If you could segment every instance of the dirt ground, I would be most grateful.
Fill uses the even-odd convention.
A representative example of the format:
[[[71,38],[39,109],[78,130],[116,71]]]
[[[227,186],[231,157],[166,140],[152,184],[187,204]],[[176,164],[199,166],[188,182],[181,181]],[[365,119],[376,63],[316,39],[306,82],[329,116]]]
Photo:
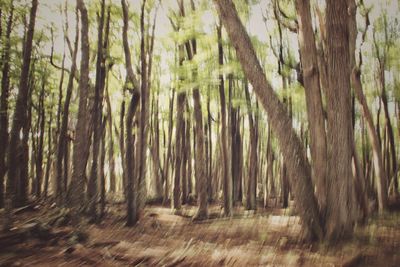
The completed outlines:
[[[300,241],[301,231],[298,217],[292,216],[290,210],[276,209],[265,210],[261,208],[255,213],[249,213],[239,208],[235,208],[235,215],[230,219],[220,217],[221,209],[216,205],[210,206],[210,219],[202,222],[192,222],[191,217],[195,211],[194,206],[183,206],[183,216],[172,215],[170,208],[159,206],[147,206],[137,227],[128,228],[124,226],[124,205],[114,205],[101,224],[85,224],[77,231],[69,226],[53,227],[48,230],[58,238],[47,239],[30,237],[11,245],[0,244],[0,266],[348,266],[400,266],[400,212],[396,211],[388,213],[379,218],[372,218],[363,226],[357,226],[353,239],[333,246],[322,243],[309,244]],[[17,225],[23,225],[30,221],[37,221],[49,216],[56,208],[43,206],[34,211],[25,211],[17,215]]]

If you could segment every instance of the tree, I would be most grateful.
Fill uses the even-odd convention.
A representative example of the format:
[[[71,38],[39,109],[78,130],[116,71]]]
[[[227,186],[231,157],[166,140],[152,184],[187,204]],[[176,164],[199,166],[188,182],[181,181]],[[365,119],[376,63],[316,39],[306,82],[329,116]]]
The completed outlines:
[[[326,229],[328,239],[333,240],[338,240],[352,233],[353,229],[354,215],[354,186],[352,178],[351,162],[352,158],[353,137],[351,117],[348,116],[351,112],[350,71],[349,44],[348,35],[349,34],[347,18],[347,0],[336,1],[328,0],[326,10],[326,51],[328,75],[328,87],[326,88],[327,102],[327,139],[328,159],[327,163],[330,167],[328,170],[328,181]]]
[[[99,173],[98,168],[99,158],[99,154],[102,132],[101,125],[103,104],[103,93],[105,85],[106,72],[105,63],[105,58],[106,48],[103,47],[103,37],[105,14],[105,1],[102,0],[99,20],[98,33],[97,53],[96,70],[95,93],[94,99],[93,132],[92,159],[91,170],[88,186],[89,212],[94,222],[98,219],[97,209],[98,193],[98,183]],[[104,39],[105,41],[108,37],[106,35]]]
[[[38,0],[32,0],[28,30],[24,44],[24,49],[21,73],[19,84],[17,100],[15,107],[10,135],[10,139],[8,147],[7,162],[8,166],[18,166],[18,146],[20,142],[20,132],[26,123],[28,119],[26,111],[27,110],[29,90],[29,76],[31,60],[33,38],[35,27],[36,17],[36,13],[38,5]],[[6,201],[8,201],[6,208],[8,210],[12,209],[16,202],[16,194],[18,174],[18,169],[13,167],[8,169],[8,176],[6,192]],[[10,225],[6,225],[11,222],[6,222],[5,228],[7,229]],[[28,164],[28,162],[24,162],[20,164]]]
[[[219,84],[219,89],[221,112],[221,136],[222,146],[222,165],[223,163],[222,172],[223,185],[224,199],[224,210],[225,216],[231,216],[232,210],[232,180],[229,166],[228,147],[227,119],[225,90],[224,83],[224,78],[222,72],[219,76],[220,83]],[[220,67],[224,66],[223,65],[223,59],[224,55],[222,41],[222,25],[217,26],[218,44],[218,59]],[[254,176],[249,179],[255,178]]]
[[[257,96],[267,113],[272,129],[275,133],[278,139],[284,158],[287,163],[289,176],[291,179],[293,188],[299,202],[298,209],[308,236],[311,238],[322,238],[323,232],[320,220],[317,203],[313,192],[310,167],[304,155],[302,144],[291,126],[291,121],[285,107],[280,101],[267,80],[255,53],[253,46],[247,33],[237,14],[233,2],[226,0],[213,0],[216,6],[221,20],[236,51],[237,56],[243,68],[245,74],[252,86]]]
[[[88,142],[89,136],[88,121],[89,117],[88,110],[89,82],[89,26],[88,13],[85,4],[83,0],[77,0],[77,7],[81,15],[81,59],[79,85],[79,102],[78,115],[75,133],[75,139],[73,143],[73,165],[71,183],[68,192],[68,197],[69,205],[77,211],[81,208],[84,201],[84,194],[86,175],[86,170],[88,150]],[[75,218],[78,219],[78,215],[76,214]]]
[[[8,114],[9,104],[8,104],[10,80],[9,78],[10,66],[10,52],[11,42],[10,40],[13,21],[14,11],[13,0],[10,5],[10,9],[8,18],[5,37],[6,42],[4,47],[4,51],[2,57],[3,66],[2,67],[1,93],[0,104],[0,138],[1,142],[0,149],[0,208],[4,207],[4,179],[6,172],[7,168],[5,159],[8,146]]]
[[[123,15],[123,30],[122,34],[125,59],[125,63],[127,74],[125,86],[129,89],[131,89],[132,95],[128,110],[126,122],[126,154],[125,159],[126,177],[127,181],[126,185],[127,209],[127,226],[131,226],[137,223],[138,217],[137,200],[138,186],[134,174],[134,139],[132,131],[133,125],[133,121],[139,102],[141,95],[139,88],[139,84],[134,74],[131,59],[131,54],[128,41],[128,34],[129,25],[128,8],[125,0],[121,0]]]
[[[68,79],[66,91],[66,94],[62,111],[62,116],[60,130],[58,138],[57,152],[56,169],[56,200],[59,205],[63,203],[65,199],[65,193],[67,189],[65,185],[67,184],[67,175],[65,175],[63,180],[63,167],[64,169],[64,174],[66,174],[68,170],[68,158],[66,157],[68,153],[68,140],[67,131],[68,129],[69,111],[72,94],[74,79],[75,74],[77,67],[76,61],[78,52],[79,30],[79,23],[78,8],[77,6],[75,11],[76,15],[76,24],[74,44],[71,59],[72,62]],[[66,35],[64,39],[69,40]]]
[[[317,189],[316,193],[321,213],[326,213],[326,196],[327,190],[326,186],[327,162],[327,150],[325,126],[320,85],[320,78],[318,66],[317,52],[312,25],[312,20],[310,10],[310,4],[309,0],[296,0],[296,7],[298,20],[300,56],[302,68],[307,107],[307,111],[310,133],[310,143],[312,161],[313,161],[312,167]]]
[[[192,96],[194,105],[193,110],[194,108],[195,132],[195,139],[196,143],[194,155],[195,155],[195,173],[198,195],[198,209],[195,216],[192,218],[195,220],[200,220],[204,219],[208,217],[207,189],[207,182],[205,170],[204,136],[203,117],[202,112],[200,91],[198,86],[195,86],[192,91]],[[185,44],[187,55],[189,60],[192,60],[194,56],[197,52],[197,44],[196,39],[192,39],[191,41],[187,41]],[[180,3],[181,15],[184,16],[183,1],[181,0]],[[197,78],[197,69],[193,69],[193,79],[196,80]],[[195,6],[193,0],[191,3],[192,11],[195,11]]]

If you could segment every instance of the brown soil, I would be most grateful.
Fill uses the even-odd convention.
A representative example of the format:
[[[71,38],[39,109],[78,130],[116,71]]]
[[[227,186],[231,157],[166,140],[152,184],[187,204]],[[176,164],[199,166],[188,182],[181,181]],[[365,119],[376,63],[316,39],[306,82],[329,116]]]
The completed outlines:
[[[194,206],[184,206],[182,216],[173,215],[169,207],[151,206],[146,208],[137,226],[130,228],[124,226],[124,205],[113,205],[112,209],[108,211],[107,216],[100,225],[86,224],[81,226],[80,230],[87,233],[88,239],[77,244],[70,234],[57,239],[43,240],[36,238],[28,238],[22,243],[10,246],[0,245],[0,266],[386,266],[400,266],[400,212],[392,212],[370,220],[366,225],[356,227],[354,239],[335,245],[305,243],[301,241],[301,229],[298,217],[291,215],[289,210],[277,209],[264,210],[260,208],[255,214],[246,212],[241,208],[236,208],[234,218],[220,218],[221,208],[215,204],[210,207],[210,220],[192,223],[191,218],[195,211]],[[38,210],[29,210],[17,215],[17,225],[22,225],[36,216],[39,219],[47,216],[52,211],[47,205]],[[51,228],[52,233],[75,233],[70,226]]]

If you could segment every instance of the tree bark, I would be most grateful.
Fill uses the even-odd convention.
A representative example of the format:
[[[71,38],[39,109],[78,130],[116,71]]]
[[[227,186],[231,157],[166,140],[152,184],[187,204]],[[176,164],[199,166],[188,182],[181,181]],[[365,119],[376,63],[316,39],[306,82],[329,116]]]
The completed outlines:
[[[102,134],[101,134],[103,101],[103,93],[105,85],[105,78],[106,74],[105,63],[105,56],[104,54],[106,50],[103,46],[103,32],[105,17],[105,0],[102,0],[101,3],[98,32],[97,52],[96,73],[93,118],[93,135],[92,156],[92,160],[90,176],[88,184],[88,212],[93,221],[97,221],[98,217],[97,204],[99,194],[98,189],[99,172],[98,168],[100,147]]]
[[[81,15],[81,61],[80,68],[79,91],[79,101],[77,122],[75,132],[75,138],[73,142],[72,177],[70,186],[68,190],[68,200],[69,204],[75,211],[74,220],[76,221],[80,219],[78,213],[81,213],[82,203],[84,203],[84,198],[86,175],[86,170],[88,154],[89,150],[88,145],[89,133],[88,129],[89,125],[89,98],[89,58],[90,54],[89,45],[89,21],[87,9],[83,0],[77,0],[77,7]]]
[[[362,113],[367,125],[367,130],[369,139],[372,146],[372,152],[373,156],[374,168],[376,179],[376,184],[378,196],[378,205],[380,212],[384,211],[387,207],[387,188],[387,178],[385,174],[382,157],[381,146],[379,142],[378,137],[374,125],[372,115],[369,109],[365,96],[364,96],[361,82],[360,77],[361,74],[358,68],[354,68],[352,75],[352,81],[356,96],[362,107]]]
[[[228,144],[226,110],[226,103],[224,82],[224,78],[222,72],[219,76],[220,83],[219,86],[220,103],[221,111],[221,121],[220,125],[221,129],[221,138],[222,160],[222,177],[223,183],[224,205],[224,216],[232,216],[232,178],[230,174],[229,162],[228,155]],[[222,41],[222,25],[217,26],[218,44],[218,58],[220,69],[223,65],[223,57],[224,57]]]
[[[354,203],[354,188],[352,174],[351,164],[353,152],[353,137],[351,117],[351,105],[350,74],[349,42],[348,37],[349,33],[348,28],[347,15],[347,0],[342,0],[338,1],[328,0],[326,10],[326,26],[327,44],[326,51],[328,75],[328,88],[326,88],[327,102],[327,145],[328,156],[327,165],[331,166],[328,170],[328,175],[327,188],[329,188],[327,195],[327,203],[326,233],[328,240],[335,241],[352,234],[353,230],[354,214],[353,215]]]
[[[296,7],[299,25],[298,29],[299,31],[298,35],[303,76],[307,108],[307,114],[310,132],[310,146],[312,162],[312,171],[316,187],[316,193],[321,213],[325,213],[326,205],[326,196],[327,190],[326,186],[327,160],[327,150],[325,126],[320,85],[320,78],[318,66],[317,49],[316,50],[315,37],[313,31],[309,0],[296,0]]]
[[[136,159],[138,163],[137,168],[135,168],[135,176],[139,185],[138,190],[138,206],[141,211],[144,207],[147,193],[146,186],[146,170],[148,139],[149,104],[149,96],[150,94],[148,84],[149,86],[148,67],[149,63],[146,56],[148,51],[145,42],[145,24],[144,26],[145,12],[146,0],[142,0],[140,18],[140,69],[141,80],[140,87],[140,106],[139,127],[138,136],[136,144]]]
[[[71,67],[69,75],[68,80],[65,99],[63,107],[61,123],[60,130],[58,138],[57,150],[56,171],[56,200],[59,206],[61,204],[65,201],[65,194],[67,191],[67,187],[65,186],[67,183],[67,175],[68,166],[68,161],[66,156],[68,148],[68,132],[69,110],[70,102],[71,100],[75,73],[77,68],[76,60],[78,51],[79,31],[79,19],[78,10],[76,7],[76,29],[73,52],[72,51]],[[63,166],[64,168],[64,174],[63,171]]]
[[[309,238],[322,238],[323,233],[318,210],[318,205],[313,192],[313,188],[311,180],[311,172],[309,164],[304,156],[304,149],[291,124],[291,120],[284,105],[280,101],[269,82],[267,81],[249,37],[237,14],[233,2],[226,0],[214,0],[220,17],[236,50],[237,55],[246,76],[252,85],[254,90],[267,113],[272,128],[275,132],[285,160],[288,165],[288,171],[295,194],[298,198],[300,216],[303,222],[303,225]]]
[[[174,214],[180,214],[181,210],[181,175],[182,153],[182,141],[184,137],[183,135],[184,131],[184,119],[183,115],[185,103],[186,96],[184,92],[179,92],[177,96],[177,113],[176,122],[175,157],[175,167],[173,195],[172,207]],[[183,63],[183,47],[180,47],[179,50],[181,63]]]
[[[8,175],[6,191],[6,198],[8,202],[5,209],[11,210],[16,203],[16,194],[18,175],[18,168],[16,168],[19,160],[18,155],[20,154],[18,148],[21,142],[20,137],[20,132],[28,120],[27,113],[29,89],[29,79],[33,39],[36,17],[36,13],[38,5],[38,0],[32,0],[32,6],[30,10],[30,16],[28,29],[24,45],[24,49],[21,73],[19,83],[18,93],[14,112],[12,125],[10,133],[10,138],[8,148],[7,162],[8,166],[14,166],[8,169]],[[5,229],[12,225],[12,221],[7,221]],[[12,212],[6,211],[7,215]]]
[[[47,149],[46,167],[45,172],[44,191],[44,197],[47,198],[48,194],[48,189],[50,176],[50,172],[52,164],[53,157],[52,156],[54,152],[54,151],[52,148],[52,133],[53,135],[52,128],[53,116],[51,112],[48,124],[48,131],[47,136],[48,134],[47,140],[48,138]]]
[[[134,170],[134,138],[132,130],[133,126],[133,120],[141,97],[139,89],[139,84],[134,74],[132,64],[127,32],[128,32],[129,24],[128,8],[125,0],[121,0],[123,15],[123,43],[127,75],[125,87],[132,90],[132,94],[127,114],[126,125],[126,154],[125,159],[126,177],[126,187],[127,209],[127,226],[135,225],[139,216],[137,206],[138,181],[135,179]],[[121,134],[123,136],[122,131]]]
[[[42,85],[40,94],[39,98],[38,121],[39,126],[38,133],[38,144],[36,160],[36,169],[35,192],[36,198],[40,199],[42,190],[41,191],[42,186],[43,170],[43,158],[45,125],[45,111],[44,107],[45,87],[45,77],[42,77]]]
[[[248,175],[248,179],[246,199],[246,210],[256,210],[257,208],[256,196],[257,176],[258,153],[257,152],[257,134],[254,119],[252,113],[251,106],[251,102],[250,95],[248,87],[248,83],[246,80],[244,85],[248,112],[248,116],[250,132],[250,143],[249,152]]]
[[[3,62],[2,69],[1,91],[0,104],[0,208],[4,208],[4,179],[7,169],[6,163],[5,159],[8,146],[9,137],[8,134],[8,116],[9,102],[8,104],[10,81],[9,82],[10,61],[10,52],[11,42],[10,40],[13,21],[14,9],[13,1],[11,1],[10,12],[8,17],[5,37],[4,52],[3,50],[2,61]]]
[[[111,106],[111,102],[107,85],[106,96],[107,111],[108,113],[107,117],[108,123],[108,152],[109,174],[109,182],[110,186],[109,189],[111,193],[115,193],[117,188],[116,181],[115,167],[114,150],[113,127],[112,110]],[[121,130],[122,134],[123,134],[122,128]]]

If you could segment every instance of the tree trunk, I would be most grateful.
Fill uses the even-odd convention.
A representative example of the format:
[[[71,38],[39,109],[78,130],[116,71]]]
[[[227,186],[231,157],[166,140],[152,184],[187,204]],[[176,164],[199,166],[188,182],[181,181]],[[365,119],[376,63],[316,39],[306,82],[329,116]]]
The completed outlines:
[[[28,120],[27,116],[27,112],[29,89],[29,78],[32,48],[33,38],[35,26],[36,14],[38,4],[38,0],[32,0],[32,6],[30,12],[30,17],[27,35],[24,44],[24,49],[21,73],[19,83],[19,88],[14,112],[12,125],[10,133],[10,139],[8,147],[7,164],[14,167],[8,169],[8,175],[6,193],[6,198],[9,202],[6,209],[12,209],[16,202],[16,197],[15,193],[17,184],[18,170],[15,166],[17,166],[19,159],[18,147],[20,142],[20,132]],[[6,227],[11,226],[11,220],[10,222]],[[5,212],[9,214],[11,212]]]
[[[147,52],[145,42],[145,27],[144,23],[145,11],[146,0],[142,0],[141,8],[140,23],[140,30],[141,34],[140,36],[141,40],[140,49],[140,65],[141,69],[140,73],[141,75],[140,92],[141,96],[140,101],[140,106],[139,127],[138,136],[136,144],[136,159],[138,163],[137,168],[135,168],[135,177],[139,185],[138,190],[138,206],[139,210],[142,210],[144,206],[147,192],[146,191],[146,169],[148,138],[149,105],[149,91],[148,84],[149,80],[148,73],[148,64],[146,54]]]
[[[177,98],[177,111],[176,124],[175,155],[175,167],[173,195],[172,208],[175,214],[179,214],[181,211],[181,175],[182,153],[182,144],[184,129],[184,119],[183,115],[185,103],[186,96],[184,92],[179,92]],[[179,49],[180,57],[180,62],[183,63],[183,48],[181,45]]]
[[[37,155],[36,158],[36,169],[35,192],[36,198],[40,199],[41,195],[41,191],[43,174],[43,150],[44,144],[45,122],[45,115],[44,102],[45,86],[46,80],[45,82],[45,77],[42,77],[42,86],[39,98],[39,99],[38,122],[39,126]]]
[[[322,238],[323,233],[319,215],[317,202],[314,195],[311,179],[311,172],[309,164],[304,156],[304,149],[291,124],[291,120],[284,105],[279,100],[271,85],[267,80],[255,53],[254,48],[246,31],[237,14],[233,2],[226,0],[214,0],[220,17],[236,50],[238,58],[243,68],[245,75],[253,86],[259,100],[262,104],[267,113],[272,128],[275,132],[285,160],[288,165],[288,173],[292,181],[292,185],[295,194],[298,198],[300,216],[309,238]]]
[[[352,176],[351,164],[353,152],[353,137],[351,117],[350,118],[351,110],[350,67],[347,15],[347,0],[342,0],[338,1],[328,0],[326,10],[326,22],[327,44],[326,50],[328,74],[328,88],[326,88],[327,102],[327,115],[328,119],[327,128],[328,159],[327,164],[331,166],[328,170],[328,180],[327,185],[329,189],[327,196],[326,235],[329,240],[335,241],[352,234],[354,218],[353,212],[354,204],[354,188]]]
[[[100,161],[99,159],[100,167],[99,173],[100,187],[100,200],[99,215],[99,219],[103,218],[105,214],[106,200],[106,192],[105,179],[104,164],[105,166],[106,148],[105,142],[106,130],[107,118],[103,117],[101,124],[101,135],[100,156]],[[109,14],[108,17],[109,19]]]
[[[102,107],[103,109],[103,94],[105,82],[105,59],[104,55],[106,51],[103,46],[103,32],[105,16],[105,0],[102,0],[99,21],[98,34],[97,51],[96,74],[93,119],[93,134],[92,157],[91,169],[87,192],[88,196],[88,212],[93,221],[97,221],[98,217],[97,204],[99,194],[98,193],[98,188],[99,170],[98,172],[99,154],[102,134],[101,133]]]
[[[68,79],[66,95],[63,107],[61,123],[57,146],[56,175],[56,200],[59,206],[61,204],[65,201],[65,194],[67,191],[67,179],[68,167],[68,159],[66,158],[68,147],[68,132],[69,110],[70,102],[71,100],[75,73],[77,68],[76,60],[78,51],[79,31],[79,19],[78,10],[76,10],[76,24],[74,46],[72,54],[72,62],[70,71]],[[63,171],[63,161],[64,163],[64,174]]]
[[[108,116],[107,115],[108,123],[108,151],[109,173],[109,184],[110,188],[109,189],[111,193],[115,193],[116,191],[116,180],[115,167],[114,150],[113,127],[112,110],[111,106],[111,102],[108,89],[108,85],[107,87],[106,94],[106,100]],[[122,134],[123,134],[123,130],[121,129],[120,129]]]
[[[205,161],[204,143],[204,132],[202,111],[201,104],[201,99],[200,92],[198,86],[193,88],[192,94],[194,106],[194,120],[195,122],[194,127],[194,139],[195,143],[194,147],[195,163],[196,191],[197,191],[198,203],[199,206],[195,216],[194,215],[193,220],[200,220],[204,219],[208,217],[208,210],[207,187],[207,181]],[[186,50],[189,62],[191,61],[197,52],[197,44],[195,39],[192,40],[185,43]],[[183,1],[181,0],[179,1],[180,13],[183,18],[185,16],[184,11]],[[193,80],[196,81],[197,79],[197,69],[193,69]],[[192,11],[195,11],[194,3],[191,0]]]
[[[68,190],[68,203],[75,211],[74,219],[76,223],[79,219],[77,212],[80,213],[84,199],[86,175],[86,169],[88,154],[89,130],[88,132],[89,118],[89,105],[88,101],[89,95],[89,58],[90,54],[89,45],[89,22],[87,10],[83,0],[77,0],[77,7],[81,15],[81,60],[79,86],[79,99],[78,114],[75,134],[75,138],[73,142],[73,164],[71,184]]]
[[[11,1],[10,12],[8,18],[5,39],[4,50],[2,58],[2,75],[1,86],[0,109],[0,208],[4,208],[4,179],[6,172],[7,168],[5,159],[8,146],[8,112],[9,106],[8,102],[9,94],[10,80],[9,82],[10,60],[10,52],[11,42],[10,40],[13,21],[13,17],[14,11],[13,1]]]
[[[50,175],[50,173],[52,162],[53,157],[52,157],[54,150],[53,152],[52,145],[52,126],[53,116],[51,112],[50,115],[48,126],[48,135],[47,140],[48,138],[47,150],[46,167],[45,172],[44,191],[44,197],[47,198],[48,194],[48,190]]]
[[[163,173],[164,181],[164,187],[163,204],[166,205],[170,197],[169,194],[169,180],[168,182],[169,171],[171,159],[172,140],[173,120],[173,110],[175,95],[175,91],[173,88],[172,95],[170,98],[169,105],[169,109],[168,130],[168,135],[167,154],[165,158],[164,165],[164,175]]]
[[[221,124],[220,122],[221,130],[221,136],[222,158],[222,175],[223,183],[224,205],[224,216],[232,216],[232,179],[230,173],[229,163],[228,156],[227,128],[226,111],[226,104],[224,83],[224,79],[223,74],[220,74],[219,77],[220,82],[219,86],[219,90],[221,111]],[[220,68],[222,68],[223,64],[223,60],[224,54],[223,55],[222,34],[222,27],[221,25],[217,27],[218,41],[218,56]]]
[[[315,43],[315,39],[312,26],[312,21],[310,9],[310,0],[296,0],[296,8],[298,16],[299,28],[299,37],[300,57],[301,61],[307,108],[307,114],[310,132],[310,146],[314,179],[316,186],[316,193],[321,213],[325,213],[326,209],[326,196],[327,190],[326,186],[327,158],[327,150],[325,126],[320,85],[320,78],[318,66],[317,50]]]
[[[246,210],[256,210],[257,208],[256,196],[257,176],[257,166],[258,162],[257,147],[257,136],[255,124],[251,108],[251,102],[250,95],[248,87],[248,83],[246,80],[244,85],[247,105],[248,113],[248,117],[250,129],[250,139],[248,171],[248,179],[246,199]]]
[[[126,170],[124,175],[126,180],[127,215],[127,226],[131,226],[137,223],[138,217],[137,201],[138,185],[137,179],[135,179],[134,170],[134,138],[132,130],[133,126],[133,120],[139,103],[140,97],[139,84],[134,74],[131,59],[131,55],[128,40],[128,36],[127,34],[129,26],[129,22],[128,9],[125,0],[121,0],[121,2],[123,13],[123,43],[127,76],[125,86],[132,90],[132,95],[128,110],[126,122],[126,147],[125,166]],[[121,135],[123,139],[123,134],[121,131]]]
[[[376,179],[376,184],[378,196],[378,205],[380,212],[384,211],[387,207],[387,179],[385,173],[382,159],[381,148],[376,131],[375,130],[372,115],[368,107],[366,99],[364,95],[360,78],[360,72],[357,68],[353,70],[352,79],[353,85],[357,99],[360,103],[362,107],[362,113],[365,120],[367,124],[367,130],[369,139],[372,146],[372,152],[373,156],[374,168]]]
[[[188,159],[187,150],[188,144],[190,145],[190,141],[189,139],[189,143],[187,143],[186,133],[186,129],[187,129],[189,125],[188,120],[189,122],[189,111],[190,110],[186,109],[187,105],[187,101],[185,101],[184,111],[184,121],[182,129],[181,137],[182,141],[181,146],[181,154],[182,158],[181,167],[181,182],[182,194],[181,201],[182,199],[182,204],[186,204],[188,199],[188,192],[187,188],[188,188],[187,166]]]

